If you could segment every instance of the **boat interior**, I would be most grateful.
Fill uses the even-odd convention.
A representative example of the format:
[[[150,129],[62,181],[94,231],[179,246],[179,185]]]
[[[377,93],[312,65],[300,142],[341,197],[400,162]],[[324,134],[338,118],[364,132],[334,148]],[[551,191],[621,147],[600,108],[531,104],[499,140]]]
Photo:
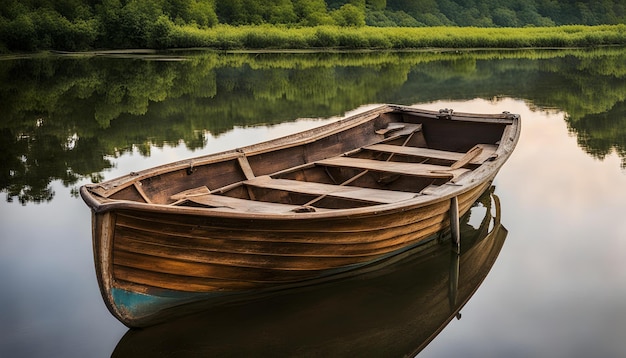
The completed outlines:
[[[211,156],[192,161],[185,167],[165,170],[143,177],[139,175],[132,185],[110,190],[107,198],[176,206],[200,207],[220,210],[262,213],[291,212],[308,212],[362,207],[399,202],[423,195],[438,186],[452,182],[494,157],[507,123],[501,120],[481,121],[477,117],[463,120],[399,112],[380,113],[371,121],[310,139],[291,136],[269,147],[251,146],[219,156]]]

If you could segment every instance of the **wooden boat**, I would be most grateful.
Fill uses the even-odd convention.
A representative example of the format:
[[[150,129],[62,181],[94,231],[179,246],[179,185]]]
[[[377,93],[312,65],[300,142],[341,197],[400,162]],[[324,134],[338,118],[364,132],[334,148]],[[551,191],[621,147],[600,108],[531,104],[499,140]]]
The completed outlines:
[[[461,250],[459,254],[450,250],[450,238],[449,231],[437,239],[363,269],[357,269],[355,275],[306,287],[287,290],[269,296],[251,297],[247,301],[208,306],[202,310],[143,329],[130,329],[119,342],[111,356],[115,358],[167,356],[186,357],[257,356],[286,357],[304,356],[311,357],[414,357],[425,347],[452,321],[480,287],[496,260],[505,242],[507,230],[500,222],[499,200],[488,191],[479,199],[471,213],[471,226],[467,214],[461,218]],[[471,319],[481,321],[475,315]]]
[[[450,226],[458,232],[458,219],[487,188],[516,145],[520,133],[519,116],[508,113],[485,115],[456,113],[451,110],[430,111],[395,105],[383,106],[307,131],[255,145],[173,163],[129,174],[117,179],[81,187],[81,195],[92,211],[93,241],[96,271],[103,298],[112,314],[129,327],[144,326],[157,313],[166,308],[214,296],[298,285],[366,265],[403,252],[427,240],[442,229]]]

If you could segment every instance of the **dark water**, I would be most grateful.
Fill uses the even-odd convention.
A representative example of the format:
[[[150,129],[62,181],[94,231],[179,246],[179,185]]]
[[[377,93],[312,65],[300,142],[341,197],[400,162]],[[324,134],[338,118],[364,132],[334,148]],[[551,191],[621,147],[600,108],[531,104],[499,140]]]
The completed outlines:
[[[195,340],[170,334],[182,327],[201,327],[208,319],[182,323],[131,333],[108,313],[100,297],[93,268],[89,211],[76,194],[80,185],[191,156],[232,148],[319,125],[358,108],[376,103],[397,103],[474,112],[512,112],[522,114],[523,130],[518,147],[493,184],[501,206],[501,223],[509,232],[494,266],[462,311],[462,320],[454,319],[419,355],[426,357],[620,357],[626,354],[626,270],[623,265],[626,245],[626,48],[501,52],[274,54],[181,52],[150,56],[43,57],[0,60],[0,188],[3,198],[0,213],[0,357],[97,357],[128,352],[128,342],[137,342],[131,355],[166,355],[167,347],[155,351],[141,342],[170,337],[166,345],[180,353],[208,343],[206,336]],[[354,347],[369,347],[373,357],[411,351],[427,318],[402,307],[413,307],[424,298],[414,289],[434,276],[414,267],[416,287],[404,279],[392,287],[375,280],[332,286],[263,301],[258,310],[225,308],[218,315],[247,323],[263,321],[257,335],[231,324],[219,354],[262,353],[253,342],[270,342],[274,355],[293,353],[300,356],[345,355],[348,350],[337,342],[355,342]],[[312,329],[300,339],[287,340],[294,316],[301,327],[343,327],[330,333]],[[353,316],[328,315],[330,302],[357,312]],[[386,305],[376,305],[364,297],[396,297]],[[375,312],[373,316],[358,315],[359,306]]]

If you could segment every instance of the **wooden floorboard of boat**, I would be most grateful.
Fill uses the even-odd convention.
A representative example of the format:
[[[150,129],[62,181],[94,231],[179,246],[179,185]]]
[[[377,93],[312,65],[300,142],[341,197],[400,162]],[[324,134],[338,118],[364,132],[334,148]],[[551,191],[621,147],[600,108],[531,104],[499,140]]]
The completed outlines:
[[[453,170],[449,167],[436,165],[416,163],[386,161],[382,161],[369,159],[344,157],[334,157],[315,162],[316,164],[325,166],[348,167],[366,170],[379,171],[407,175],[434,178],[452,178],[469,171],[468,169],[455,169]]]
[[[262,176],[244,182],[244,184],[257,187],[288,191],[306,194],[317,195],[326,195],[336,197],[365,201],[376,202],[381,204],[398,202],[411,199],[419,194],[416,193],[367,188],[345,185],[344,186],[329,184],[283,179],[273,179],[268,176]]]

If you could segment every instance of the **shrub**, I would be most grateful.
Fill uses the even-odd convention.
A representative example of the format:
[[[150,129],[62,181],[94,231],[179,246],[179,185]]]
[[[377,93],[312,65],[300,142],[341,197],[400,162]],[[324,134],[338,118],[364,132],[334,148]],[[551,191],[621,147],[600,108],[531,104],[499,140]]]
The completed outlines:
[[[351,28],[347,30],[342,30],[338,36],[339,46],[352,49],[361,49],[369,47],[369,41],[367,36],[360,31],[354,28]]]
[[[335,27],[330,27],[324,26],[322,27],[318,27],[315,32],[315,37],[311,43],[312,47],[335,47],[339,45],[339,33]]]
[[[341,26],[365,26],[365,12],[354,5],[350,4],[345,4],[337,10],[333,11],[331,14],[337,24]]]

